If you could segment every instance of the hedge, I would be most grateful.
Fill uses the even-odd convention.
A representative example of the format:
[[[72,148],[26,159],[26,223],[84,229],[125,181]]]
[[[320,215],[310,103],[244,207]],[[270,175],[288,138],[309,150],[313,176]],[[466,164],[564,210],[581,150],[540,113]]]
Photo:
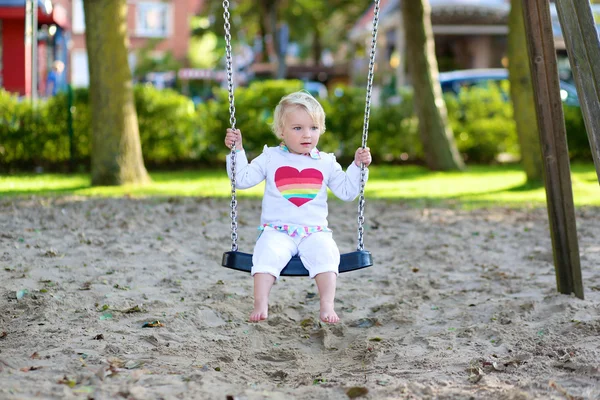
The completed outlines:
[[[195,107],[190,99],[170,90],[158,90],[148,85],[138,85],[134,90],[143,154],[148,167],[167,166],[222,164],[228,151],[223,144],[224,131],[230,126],[227,90],[217,88],[213,98]],[[28,103],[0,89],[0,171],[29,170],[39,166],[49,169],[63,169],[72,161],[83,170],[88,168],[90,156],[91,119],[87,88],[73,91],[73,137],[74,153],[71,160],[67,118],[67,94],[62,94],[40,102],[35,109]],[[458,97],[446,96],[449,116],[459,150],[468,163],[491,163],[501,153],[518,154],[518,144],[511,106],[502,90],[476,88],[462,92]],[[368,142],[376,162],[420,162],[423,156],[411,93],[405,91],[396,103],[371,108]],[[283,95],[302,88],[301,81],[263,81],[252,83],[249,87],[235,88],[236,126],[244,133],[244,146],[251,155],[259,154],[265,144],[276,145],[277,141],[271,131],[273,109]],[[326,113],[326,131],[319,143],[320,150],[336,153],[342,162],[349,162],[360,143],[363,131],[365,90],[341,86],[330,91],[329,98],[320,99]],[[578,107],[565,107],[565,114],[569,148],[572,159],[590,161],[591,156],[581,112]]]

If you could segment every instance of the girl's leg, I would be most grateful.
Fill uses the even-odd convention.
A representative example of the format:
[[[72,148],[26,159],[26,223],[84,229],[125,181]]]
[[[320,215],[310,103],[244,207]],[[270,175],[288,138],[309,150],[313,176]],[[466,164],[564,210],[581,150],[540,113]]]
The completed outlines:
[[[256,322],[267,319],[268,315],[268,308],[269,294],[275,280],[273,275],[266,273],[256,273],[254,276],[254,309],[250,316],[250,322]]]
[[[337,273],[332,272],[324,272],[315,276],[315,280],[319,291],[320,299],[320,317],[323,322],[330,323],[337,323],[340,319],[334,309],[334,303],[336,288]]]
[[[268,315],[268,306],[269,294],[274,282],[278,278],[281,271],[297,251],[297,247],[293,239],[285,233],[270,229],[262,232],[254,248],[252,274],[254,278],[254,308],[250,316],[250,321],[255,322],[267,319]]]
[[[320,317],[322,321],[329,323],[337,323],[340,319],[334,309],[334,301],[335,297],[337,276],[340,259],[340,254],[331,232],[319,232],[311,235],[303,239],[299,245],[299,253],[305,267],[309,270],[310,276],[314,278],[318,287],[320,298]]]

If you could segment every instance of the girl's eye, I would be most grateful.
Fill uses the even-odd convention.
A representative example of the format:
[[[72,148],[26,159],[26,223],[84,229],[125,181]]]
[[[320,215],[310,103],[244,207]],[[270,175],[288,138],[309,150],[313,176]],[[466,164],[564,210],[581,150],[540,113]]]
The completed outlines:
[[[312,130],[318,130],[318,127],[314,126],[313,125]]]
[[[293,127],[294,130],[299,130],[302,128],[298,127]]]

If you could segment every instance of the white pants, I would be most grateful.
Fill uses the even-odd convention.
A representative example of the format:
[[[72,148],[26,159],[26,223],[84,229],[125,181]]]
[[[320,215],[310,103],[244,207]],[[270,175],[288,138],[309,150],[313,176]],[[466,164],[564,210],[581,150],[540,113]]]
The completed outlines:
[[[281,272],[293,256],[298,255],[308,272],[312,279],[318,274],[326,272],[334,272],[337,276],[340,259],[340,254],[331,232],[321,232],[313,233],[306,237],[291,236],[284,232],[278,231],[267,226],[258,239],[255,246],[252,259],[253,263],[251,274],[262,273],[268,273],[278,279]]]

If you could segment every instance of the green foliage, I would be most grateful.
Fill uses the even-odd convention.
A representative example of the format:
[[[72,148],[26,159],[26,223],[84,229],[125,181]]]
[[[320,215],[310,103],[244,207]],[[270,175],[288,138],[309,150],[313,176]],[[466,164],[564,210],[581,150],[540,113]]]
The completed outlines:
[[[582,113],[581,108],[572,106],[566,106],[563,108],[564,112],[565,124],[567,132],[567,143],[571,160],[584,161],[591,161],[592,159],[589,141],[586,130]]]
[[[30,129],[28,121],[31,119],[32,110],[30,105],[26,103],[20,103],[17,97],[5,91],[0,91],[0,110],[2,110],[0,117],[0,162],[5,163],[26,159],[26,147],[29,140],[23,140],[24,132]]]
[[[230,123],[228,92],[224,89],[216,89],[214,98],[195,107],[188,98],[170,90],[158,90],[150,86],[136,86],[134,92],[144,160],[148,166],[199,163],[221,165],[229,151],[223,144],[224,134]],[[38,166],[60,169],[70,161],[70,145],[67,121],[67,97],[64,93],[39,103],[34,111],[30,103],[0,90],[0,170],[30,168]],[[504,88],[474,88],[463,91],[458,97],[446,96],[448,112],[459,150],[470,164],[494,162],[499,153],[507,152],[518,155],[519,150],[511,103],[507,100]],[[375,162],[421,162],[423,155],[411,93],[405,91],[393,105],[391,100],[378,107],[371,106],[368,140]],[[252,83],[248,88],[235,88],[236,125],[244,135],[244,146],[251,157],[258,155],[265,145],[272,146],[279,144],[271,130],[273,111],[282,96],[302,88],[301,81],[264,81]],[[330,90],[330,97],[320,100],[326,113],[326,130],[318,146],[323,151],[335,153],[342,165],[349,163],[361,142],[364,121],[365,89],[340,86]],[[73,127],[74,161],[85,169],[89,165],[91,137],[91,112],[86,88],[73,91]],[[591,154],[580,108],[565,106],[565,120],[567,128],[569,149],[572,160],[591,161]]]
[[[252,83],[248,88],[236,89],[235,97],[236,113],[236,127],[242,131],[244,147],[251,157],[260,153],[265,145],[271,146],[279,144],[270,127],[273,121],[273,110],[283,95],[302,89],[301,81],[265,81]],[[361,145],[364,120],[365,98],[365,90],[350,87],[340,86],[331,91],[328,99],[319,99],[326,114],[326,131],[320,139],[319,150],[335,153],[342,164],[352,161],[356,149]],[[369,145],[376,160],[398,160],[402,157],[414,160],[422,154],[418,136],[416,121],[412,115],[412,103],[410,98],[398,105],[371,109],[369,129]],[[201,125],[202,135],[207,141],[203,143],[212,159],[223,159],[229,151],[223,145],[224,132],[230,126],[227,91],[219,90],[214,99],[198,106],[198,114]]]
[[[29,101],[21,100],[5,91],[0,91],[0,166],[17,166],[58,164],[66,162],[69,158],[69,139],[67,133],[67,108],[66,93],[52,98],[46,102],[42,102],[34,109]],[[89,135],[85,134],[75,140],[76,147],[86,146],[89,141]],[[80,120],[76,118],[73,125],[77,125]],[[89,154],[89,150],[85,149],[85,155]],[[89,122],[85,122],[89,128]]]
[[[516,126],[513,117],[512,105],[506,99],[505,91],[494,85],[485,88],[477,87],[462,90],[458,97],[450,95],[445,96],[448,112],[458,149],[467,162],[482,163],[492,163],[499,153],[507,153],[518,154],[519,150]]]
[[[219,60],[223,57],[223,48],[222,43],[219,43],[219,37],[211,32],[209,32],[201,37],[191,37],[188,52],[188,58],[190,62],[190,66],[194,68],[215,68],[218,64]]]
[[[134,96],[144,159],[153,164],[177,163],[178,162],[199,159],[201,151],[201,139],[199,131],[193,102],[188,98],[172,90],[158,90],[150,85],[135,86]]]
[[[19,99],[0,89],[0,169],[28,168],[39,166],[56,168],[67,164],[70,159],[70,142],[68,132],[68,98],[65,92],[44,101],[40,101],[34,111],[29,101]],[[197,128],[198,124],[193,104],[190,99],[169,90],[160,91],[150,86],[137,86],[134,91],[143,152],[146,163],[152,165],[194,160],[199,158],[201,137]],[[73,139],[74,149],[73,160],[76,164],[85,168],[89,163],[91,147],[91,111],[89,105],[89,96],[87,88],[73,91]]]
[[[353,155],[356,148],[360,147],[364,120],[363,116],[364,112],[364,108],[365,90],[352,87],[348,87],[338,86],[330,95],[326,101],[321,101],[326,115],[326,131],[320,140],[320,147],[323,151],[334,152],[341,156],[343,154]]]
[[[447,106],[451,123],[459,150],[468,163],[492,163],[500,153],[519,155],[519,143],[514,120],[512,104],[506,97],[509,92],[508,81],[505,86],[500,87],[496,85],[463,89],[458,97],[450,95],[445,96]],[[582,114],[579,107],[563,105],[569,152],[572,161],[593,161]]]
[[[290,81],[272,80],[270,81],[255,82],[246,88],[236,88],[235,94],[236,120],[236,128],[242,132],[244,149],[251,155],[258,155],[265,145],[275,145],[279,143],[270,129],[273,121],[273,110],[284,95],[300,90],[303,86],[301,81]],[[224,136],[227,128],[231,127],[227,89],[215,90],[215,98],[199,105],[197,111],[202,136],[206,139],[204,145],[212,160],[223,159],[229,151],[223,144]]]
[[[410,165],[372,165],[370,169],[366,193],[368,199],[386,199],[392,201],[399,201],[419,207],[442,205],[457,208],[491,207],[496,206],[503,207],[512,206],[521,207],[544,206],[546,201],[544,186],[527,186],[524,171],[517,165],[470,166],[466,171],[441,173],[428,171],[425,167]],[[0,196],[58,196],[70,195],[91,197],[140,196],[163,197],[165,202],[176,196],[208,196],[222,199],[225,207],[225,199],[230,197],[230,182],[222,167],[200,169],[151,172],[152,182],[147,185],[137,185],[93,187],[88,174],[26,174],[0,175]],[[598,182],[593,163],[571,165],[575,206],[600,206],[600,197],[598,193]],[[242,198],[261,198],[263,189],[258,186],[247,190],[239,191],[238,196]]]
[[[373,154],[374,160],[378,162],[383,161],[394,162],[403,161],[414,162],[423,159],[423,147],[419,138],[418,119],[414,113],[413,93],[406,91],[401,96],[402,101],[397,104],[389,104],[384,107],[374,107],[370,113],[369,132],[368,142]],[[361,110],[360,116],[362,120],[363,115]],[[360,104],[363,108],[365,104]]]
[[[161,40],[159,39],[152,39],[147,42],[145,46],[137,52],[137,59],[134,73],[133,74],[136,79],[143,79],[149,72],[161,72],[176,71],[181,67],[181,63],[176,59],[171,51],[166,52],[165,54],[159,57],[152,56],[152,53]]]

